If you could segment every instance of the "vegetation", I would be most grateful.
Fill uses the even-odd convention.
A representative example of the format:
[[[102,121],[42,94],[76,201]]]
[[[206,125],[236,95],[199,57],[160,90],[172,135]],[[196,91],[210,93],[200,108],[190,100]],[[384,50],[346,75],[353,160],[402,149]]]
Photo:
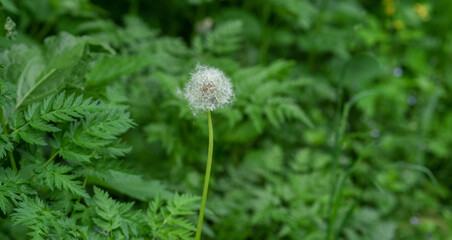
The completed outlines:
[[[448,0],[317,1],[311,0],[161,0],[157,1],[57,0],[0,0],[0,113],[2,128],[0,135],[0,240],[42,239],[194,239],[201,202],[209,136],[208,114],[215,131],[212,172],[202,231],[202,239],[282,239],[331,240],[452,239],[452,134],[451,94],[452,90],[452,17],[452,3]],[[207,105],[194,115],[184,94],[180,94],[198,64],[219,68],[233,84],[234,100],[230,107],[216,110],[211,116]]]

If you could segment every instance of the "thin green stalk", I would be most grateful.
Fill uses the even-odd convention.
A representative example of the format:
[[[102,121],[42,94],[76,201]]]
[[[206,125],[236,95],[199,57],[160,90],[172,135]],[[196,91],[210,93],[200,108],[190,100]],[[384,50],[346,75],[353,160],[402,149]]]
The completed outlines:
[[[326,240],[333,239],[337,239],[337,233],[334,232],[334,225],[336,220],[338,208],[340,203],[340,197],[342,190],[342,186],[343,182],[338,182],[339,178],[338,167],[338,161],[341,151],[340,146],[344,138],[346,127],[347,120],[349,115],[350,109],[356,102],[362,98],[367,96],[376,94],[377,92],[370,90],[371,91],[366,91],[356,95],[345,104],[343,110],[339,111],[341,109],[342,97],[343,80],[344,76],[344,70],[339,83],[339,97],[337,108],[336,108],[340,115],[337,118],[335,126],[335,145],[333,155],[332,177],[332,181],[331,183],[332,187],[328,204],[328,217],[329,221]],[[342,180],[345,180],[347,173]],[[347,63],[344,69],[349,65]]]
[[[3,127],[3,131],[5,135],[8,135],[8,133],[6,125],[6,120],[5,122],[3,107],[0,107],[0,114],[1,122]],[[13,153],[10,151],[8,151],[8,155],[10,160],[11,165],[13,169],[13,170],[17,172],[17,169]]]
[[[271,11],[271,7],[269,1],[265,1],[263,4],[261,23],[264,28],[263,31],[263,35],[260,47],[260,58],[259,60],[261,64],[265,64],[267,58],[267,54],[269,45],[269,40],[271,32],[271,31],[270,27],[268,23]]]
[[[52,18],[51,20],[47,21],[43,27],[36,36],[36,39],[40,42],[45,38],[54,25],[57,20],[56,18]]]
[[[213,129],[212,122],[211,113],[209,110],[208,115],[209,137],[208,155],[206,169],[204,185],[202,198],[201,207],[199,215],[196,234],[195,236],[195,240],[200,240],[201,236],[201,232],[204,214],[205,207],[207,198],[209,182],[210,178],[212,161],[213,149]]]
[[[42,168],[46,168],[48,164],[50,164],[58,154],[59,152],[59,150],[55,152],[54,151],[53,149],[52,152],[54,152],[51,156],[41,167]],[[34,173],[30,179],[30,181],[34,179],[36,175]]]
[[[82,186],[84,187],[82,188],[85,188],[87,184],[88,180],[88,176],[85,176]],[[79,197],[74,205],[74,206],[81,202],[82,197]],[[74,207],[73,209],[70,216],[71,217],[73,216],[76,210],[75,209]]]
[[[344,67],[341,74],[338,85],[337,95],[336,115],[334,127],[334,140],[335,144],[333,152],[333,159],[331,173],[331,190],[329,198],[328,207],[328,223],[326,240],[330,240],[330,238],[333,234],[334,228],[333,208],[334,200],[336,195],[338,172],[338,162],[341,150],[340,147],[341,135],[341,126],[342,118],[344,115],[342,111],[342,99],[343,83],[345,72],[350,62],[347,62]]]
[[[42,168],[44,168],[53,161],[54,158],[58,155],[59,151],[59,150],[55,152],[42,166]]]

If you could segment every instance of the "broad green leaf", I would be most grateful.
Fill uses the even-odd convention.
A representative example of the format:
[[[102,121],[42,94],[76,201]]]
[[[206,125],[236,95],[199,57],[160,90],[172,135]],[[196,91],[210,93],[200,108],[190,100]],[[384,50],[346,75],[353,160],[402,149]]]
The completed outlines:
[[[0,0],[0,2],[2,5],[6,10],[16,14],[18,13],[18,9],[16,5],[13,0]]]
[[[73,79],[68,76],[72,73],[77,71],[79,63],[84,52],[85,42],[69,34],[64,32],[56,36],[45,39],[45,47],[42,52],[40,49],[26,47],[22,45],[12,47],[10,51],[6,53],[6,60],[5,58],[8,79],[17,83],[17,95],[16,108],[20,107],[41,99],[53,93],[57,92],[66,86]]]

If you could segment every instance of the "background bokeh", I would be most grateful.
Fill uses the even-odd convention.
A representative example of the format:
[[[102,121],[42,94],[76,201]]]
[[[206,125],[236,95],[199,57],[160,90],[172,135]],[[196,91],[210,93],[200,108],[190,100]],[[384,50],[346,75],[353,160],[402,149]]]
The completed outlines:
[[[224,71],[233,81],[236,100],[231,107],[213,113],[215,137],[213,172],[204,232],[206,239],[367,239],[371,240],[402,239],[452,239],[452,30],[452,2],[448,0],[423,1],[419,0],[343,0],[339,1],[289,0],[121,0],[2,0],[1,21],[11,18],[10,28],[2,31],[8,37],[0,39],[1,50],[20,44],[41,47],[47,37],[66,33],[83,38],[91,43],[86,68],[91,71],[66,88],[115,104],[126,106],[137,126],[124,134],[124,140],[133,150],[121,159],[133,171],[158,184],[141,187],[138,191],[191,193],[201,195],[207,149],[207,117],[203,114],[194,117],[185,101],[176,91],[183,87],[197,63],[211,65]],[[140,199],[111,189],[110,195],[123,201]]]

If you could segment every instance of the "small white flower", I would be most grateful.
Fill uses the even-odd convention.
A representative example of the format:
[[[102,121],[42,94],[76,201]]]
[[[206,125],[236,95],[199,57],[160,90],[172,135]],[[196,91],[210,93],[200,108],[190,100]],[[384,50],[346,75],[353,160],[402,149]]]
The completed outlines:
[[[13,39],[15,39],[16,33],[17,35],[16,27],[16,23],[9,17],[7,17],[5,21],[4,28],[6,31],[6,38]]]
[[[194,114],[199,112],[212,111],[216,109],[221,108],[231,103],[232,103],[234,95],[230,79],[221,71],[219,69],[207,66],[197,65],[194,72],[192,73],[189,82],[184,86],[183,95],[187,100]]]

